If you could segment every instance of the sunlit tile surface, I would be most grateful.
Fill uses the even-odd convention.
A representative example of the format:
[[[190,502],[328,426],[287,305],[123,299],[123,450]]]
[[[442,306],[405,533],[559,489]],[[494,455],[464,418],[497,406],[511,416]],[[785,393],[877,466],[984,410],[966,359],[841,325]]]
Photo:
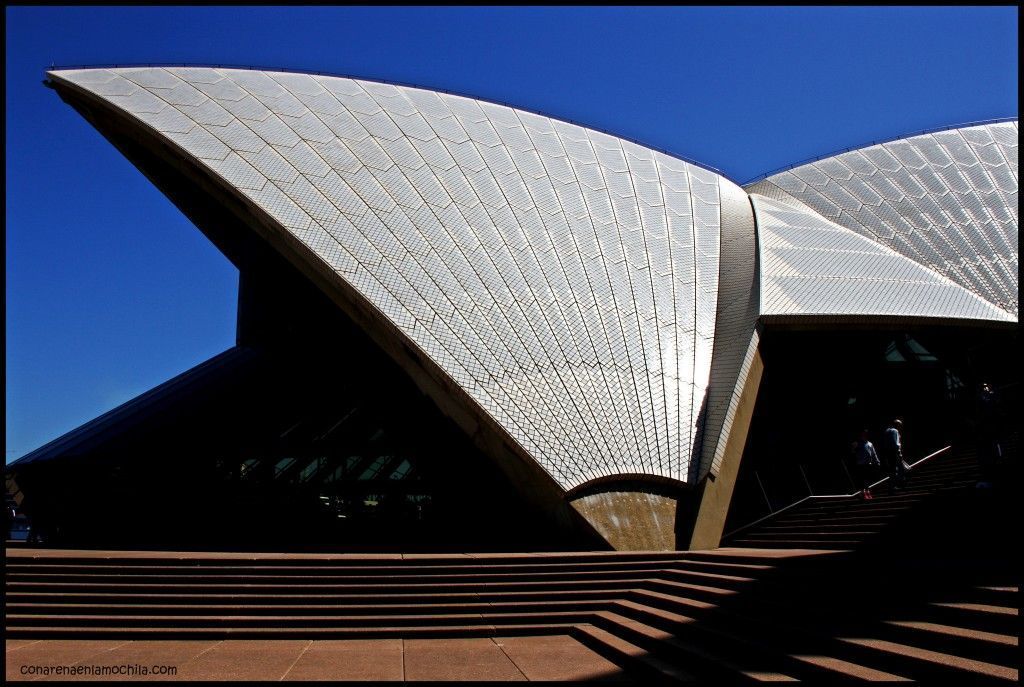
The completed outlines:
[[[639,473],[689,480],[699,411],[707,388],[716,322],[722,187],[743,192],[715,173],[604,133],[495,104],[420,89],[305,74],[201,68],[142,68],[53,72],[140,119],[206,165],[304,243],[466,391],[565,489],[611,473]]]
[[[878,242],[828,220],[817,214],[784,202],[752,194],[759,232],[762,316],[885,316],[972,319],[1014,321],[1012,316],[966,288]]]
[[[748,186],[746,190],[778,200],[797,201],[831,221],[913,260],[958,284],[1015,317],[1018,312],[1018,122],[1012,121],[946,130],[862,148],[793,168]],[[922,289],[919,298],[934,295],[927,289]]]
[[[51,74],[131,114],[207,167],[303,244],[462,389],[565,489],[613,474],[647,474],[693,483],[720,467],[737,404],[757,349],[759,317],[830,321],[893,316],[1015,321],[1017,312],[1017,122],[949,130],[861,149],[780,172],[743,190],[715,173],[614,136],[492,103],[414,88],[316,75],[213,68],[65,69]]]

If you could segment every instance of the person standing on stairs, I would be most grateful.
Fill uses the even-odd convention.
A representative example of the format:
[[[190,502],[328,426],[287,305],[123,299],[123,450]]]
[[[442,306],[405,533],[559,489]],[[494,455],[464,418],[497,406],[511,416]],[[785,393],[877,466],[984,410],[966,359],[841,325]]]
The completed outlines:
[[[859,437],[854,446],[854,455],[856,468],[862,488],[861,492],[862,498],[866,500],[873,498],[870,487],[877,475],[880,461],[874,446],[870,440],[868,430],[864,429],[860,433]]]
[[[980,488],[991,488],[994,481],[995,467],[1002,456],[1002,448],[1000,440],[998,398],[989,383],[982,382],[977,401],[977,446],[978,458],[982,473],[982,477],[976,486]]]
[[[904,459],[902,443],[902,436],[903,424],[901,419],[895,417],[885,430],[881,447],[886,469],[890,473],[894,490],[903,489],[906,483],[906,474],[911,469]]]

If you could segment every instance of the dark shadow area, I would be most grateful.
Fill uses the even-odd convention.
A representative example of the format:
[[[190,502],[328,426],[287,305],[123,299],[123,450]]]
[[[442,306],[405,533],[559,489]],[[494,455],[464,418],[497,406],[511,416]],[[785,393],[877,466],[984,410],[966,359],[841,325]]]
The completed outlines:
[[[754,573],[754,581],[733,585],[735,594],[726,596],[681,589],[675,594],[714,604],[703,608],[669,596],[640,595],[643,602],[691,619],[693,623],[641,612],[635,616],[673,633],[675,641],[721,658],[708,668],[717,678],[736,678],[736,671],[775,672],[805,679],[836,679],[844,674],[876,679],[897,676],[922,681],[959,679],[1005,682],[1018,664],[1018,618],[1020,569],[1014,532],[1021,512],[1016,492],[1020,477],[1015,448],[1000,465],[992,488],[978,488],[973,484],[951,487],[936,486],[910,510],[873,537],[865,537],[856,550],[801,558],[760,559],[774,569]],[[794,657],[830,657],[847,663],[837,674],[833,666]],[[956,451],[948,461],[969,464],[976,461],[972,450]],[[736,560],[755,564],[757,557],[744,558],[743,549],[735,549]],[[833,514],[841,516],[857,510],[860,501],[851,507],[837,508]],[[679,582],[694,582],[692,576],[668,573]],[[868,670],[889,673],[889,677],[869,674]],[[937,464],[934,476],[943,475],[942,466]],[[665,653],[669,647],[651,644]]]
[[[417,389],[404,373],[322,295],[280,263],[259,271],[251,267],[241,279],[239,336],[241,345],[137,400],[108,420],[89,424],[72,439],[9,469],[25,496],[23,507],[48,544],[57,546],[195,550],[324,551],[457,551],[575,549],[581,542],[566,540],[526,503],[471,441]]]
[[[985,379],[999,388],[1005,409],[1018,408],[1019,384],[1016,329],[922,326],[900,329],[851,327],[825,332],[770,327],[761,340],[765,369],[726,527],[727,533],[812,494],[847,494],[859,490],[850,448],[859,431],[866,428],[876,446],[887,423],[895,416],[904,419],[904,455],[912,461],[973,435],[977,388]]]
[[[170,639],[259,636],[276,638],[495,637],[568,633],[645,684],[694,679],[712,684],[787,676],[816,683],[850,679],[1005,683],[1017,677],[1019,565],[1016,559],[1017,463],[1004,460],[992,488],[935,486],[943,472],[977,462],[970,450],[957,450],[936,463],[926,495],[897,520],[853,552],[771,551],[737,548],[713,552],[638,554],[550,554],[539,557],[352,559],[270,557],[256,560],[213,555],[203,559],[92,557],[65,552],[55,557],[15,557],[8,571],[7,630],[19,638],[105,637]],[[865,504],[858,502],[836,511],[837,516],[857,512]],[[233,617],[222,617],[227,604]]]

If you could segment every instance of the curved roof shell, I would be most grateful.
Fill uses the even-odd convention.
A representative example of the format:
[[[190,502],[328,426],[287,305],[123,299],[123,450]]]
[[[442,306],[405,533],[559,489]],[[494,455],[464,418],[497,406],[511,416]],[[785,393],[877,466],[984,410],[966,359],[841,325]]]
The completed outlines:
[[[498,104],[416,88],[321,75],[202,67],[62,69],[49,74],[56,83],[107,109],[191,163],[190,173],[214,178],[216,187],[256,208],[255,221],[303,248],[303,264],[357,300],[390,341],[414,351],[476,417],[483,419],[566,491],[600,478],[647,475],[693,483],[718,469],[758,339],[757,320],[876,321],[897,318],[1015,322],[1017,311],[1017,122],[952,129],[863,148],[780,172],[742,189],[714,172],[611,135]]]
[[[752,199],[758,226],[761,279],[761,316],[768,320],[795,316],[829,319],[859,317],[878,319],[882,317],[1014,321],[1010,314],[947,278],[879,242],[848,229],[800,206],[753,194]]]
[[[120,68],[55,71],[51,78],[73,86],[126,113],[206,166],[314,253],[444,372],[564,489],[614,474],[646,474],[687,481],[697,439],[698,414],[708,383],[717,309],[722,187],[743,194],[734,184],[707,170],[624,140],[554,119],[464,97],[352,79],[290,73],[204,68]]]
[[[747,186],[746,191],[794,204],[888,248],[954,282],[1016,318],[1018,311],[1018,121],[1009,121],[939,131],[861,148],[792,168]]]

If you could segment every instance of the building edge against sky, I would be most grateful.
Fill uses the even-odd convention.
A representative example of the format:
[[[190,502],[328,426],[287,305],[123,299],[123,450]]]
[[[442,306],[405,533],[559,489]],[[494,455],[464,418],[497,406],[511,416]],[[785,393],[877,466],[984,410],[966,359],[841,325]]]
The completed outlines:
[[[492,103],[418,89],[332,77],[229,69],[150,67],[51,71],[52,86],[160,187],[241,270],[239,344],[246,310],[269,312],[276,279],[291,269],[316,286],[465,434],[542,522],[556,523],[568,537],[622,549],[706,548],[718,545],[730,505],[764,368],[760,345],[765,326],[826,331],[849,327],[897,332],[920,327],[959,327],[1015,334],[1017,306],[1016,121],[941,132],[855,151],[780,173],[744,189],[713,172],[609,135]],[[15,476],[42,472],[45,463],[65,463],[84,435],[101,444],[92,423],[10,465]],[[342,459],[340,455],[283,468],[316,479]]]

